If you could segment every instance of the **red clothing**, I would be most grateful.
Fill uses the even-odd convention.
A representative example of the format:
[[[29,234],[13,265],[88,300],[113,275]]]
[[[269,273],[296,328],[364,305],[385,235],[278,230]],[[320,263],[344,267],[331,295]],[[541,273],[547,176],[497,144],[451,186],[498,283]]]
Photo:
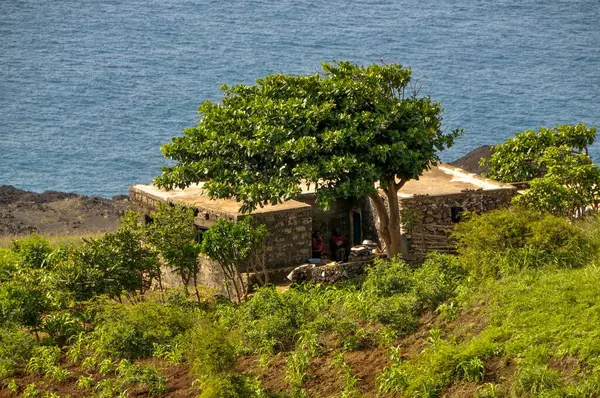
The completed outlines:
[[[345,238],[344,234],[341,234],[337,236],[333,235],[331,238],[331,243],[333,248],[335,249],[346,246],[345,245]]]
[[[314,238],[312,239],[312,243],[313,251],[315,252],[324,253],[325,251],[326,250],[324,241],[320,239]]]

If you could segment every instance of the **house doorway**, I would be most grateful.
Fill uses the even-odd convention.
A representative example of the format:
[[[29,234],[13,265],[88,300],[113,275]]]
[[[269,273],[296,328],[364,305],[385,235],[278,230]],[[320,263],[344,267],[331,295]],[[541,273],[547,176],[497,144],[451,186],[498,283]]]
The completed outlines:
[[[362,243],[362,233],[361,214],[360,212],[352,211],[351,213],[352,221],[353,245],[358,245]]]

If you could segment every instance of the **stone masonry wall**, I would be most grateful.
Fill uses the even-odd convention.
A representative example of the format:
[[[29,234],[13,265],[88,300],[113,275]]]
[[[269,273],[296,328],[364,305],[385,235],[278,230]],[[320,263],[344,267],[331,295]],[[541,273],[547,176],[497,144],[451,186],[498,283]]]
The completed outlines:
[[[455,248],[453,243],[449,237],[455,223],[452,219],[452,208],[475,212],[479,214],[500,208],[507,208],[510,204],[512,198],[517,194],[517,190],[503,189],[496,190],[479,190],[467,191],[456,194],[435,196],[416,196],[409,198],[400,198],[399,201],[401,209],[409,209],[415,211],[422,216],[422,221],[410,233],[410,250],[412,255],[418,258],[424,257],[427,251],[435,250],[445,252],[453,252]]]
[[[311,257],[312,251],[311,247],[312,231],[312,217],[311,208],[309,206],[291,209],[252,214],[254,224],[264,224],[270,233],[267,239],[266,256],[266,262],[268,267],[273,268],[292,266],[305,263],[307,259]]]

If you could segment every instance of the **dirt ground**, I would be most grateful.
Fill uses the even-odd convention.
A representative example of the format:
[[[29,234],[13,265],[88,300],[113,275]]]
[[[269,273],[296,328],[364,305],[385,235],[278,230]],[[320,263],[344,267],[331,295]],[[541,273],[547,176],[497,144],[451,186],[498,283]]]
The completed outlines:
[[[0,236],[15,236],[24,235],[34,232],[45,235],[78,235],[111,231],[118,227],[118,219],[131,205],[127,196],[122,195],[109,199],[90,197],[69,193],[49,191],[40,194],[23,190],[7,185],[0,185]]]

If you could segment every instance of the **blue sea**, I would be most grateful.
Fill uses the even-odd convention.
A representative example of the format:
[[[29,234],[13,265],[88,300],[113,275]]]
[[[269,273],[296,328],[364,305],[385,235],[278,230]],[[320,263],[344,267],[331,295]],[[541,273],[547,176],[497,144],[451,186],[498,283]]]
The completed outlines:
[[[322,61],[349,60],[357,63],[394,62],[411,67],[421,92],[443,103],[446,129],[461,127],[467,132],[442,158],[450,161],[483,144],[496,143],[524,129],[582,122],[600,126],[600,0],[505,0],[299,1],[81,0],[1,0],[0,5],[0,183],[36,191],[51,189],[108,197],[126,192],[131,183],[149,183],[166,163],[159,146],[198,122],[197,108],[204,99],[220,100],[220,84],[250,83],[269,73],[303,74],[317,72]],[[599,146],[591,152],[597,161],[600,157]]]

